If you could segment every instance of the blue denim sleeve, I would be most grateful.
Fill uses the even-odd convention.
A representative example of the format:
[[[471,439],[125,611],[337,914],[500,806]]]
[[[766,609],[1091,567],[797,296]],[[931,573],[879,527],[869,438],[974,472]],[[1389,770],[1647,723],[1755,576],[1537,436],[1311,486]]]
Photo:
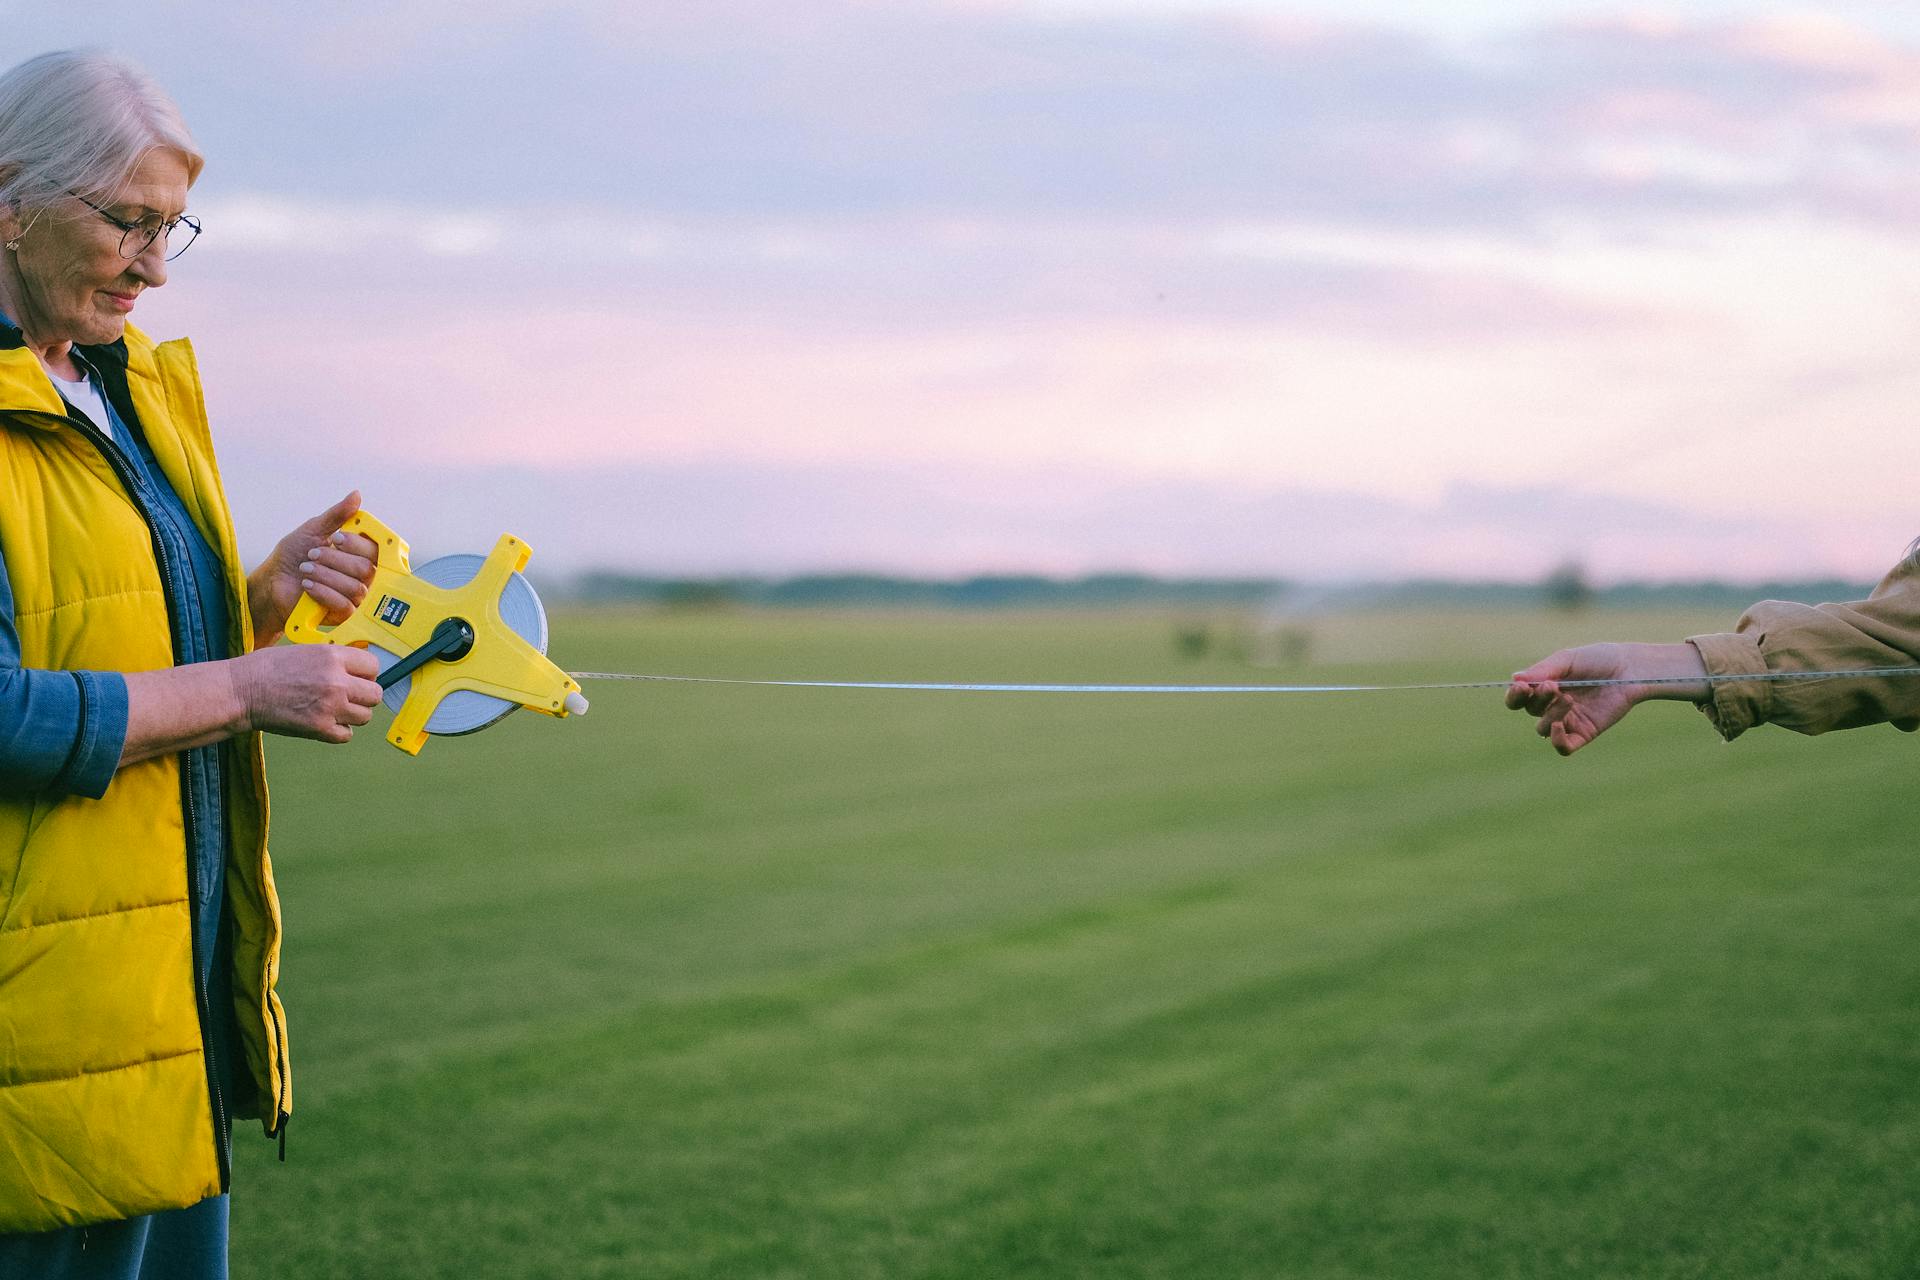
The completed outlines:
[[[11,794],[49,793],[98,799],[104,795],[118,767],[127,732],[128,700],[124,676],[116,672],[38,670],[21,667],[12,593],[4,559],[0,553],[0,790]]]

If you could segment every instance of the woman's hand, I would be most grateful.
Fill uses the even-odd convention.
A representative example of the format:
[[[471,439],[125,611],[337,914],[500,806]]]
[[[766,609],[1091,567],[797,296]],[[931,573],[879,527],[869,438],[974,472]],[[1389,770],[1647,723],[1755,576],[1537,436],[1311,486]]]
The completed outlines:
[[[232,662],[236,694],[245,712],[245,729],[344,744],[351,739],[354,729],[369,722],[384,693],[375,678],[379,672],[379,661],[365,649],[342,645],[317,644],[280,646],[259,651]]]
[[[1618,722],[1638,703],[1651,699],[1704,700],[1711,693],[1704,662],[1692,645],[1602,643],[1562,650],[1515,674],[1505,696],[1505,706],[1537,717],[1536,731],[1562,756],[1569,756]],[[1563,689],[1562,681],[1617,680],[1629,683]]]
[[[310,594],[327,609],[326,622],[335,625],[345,620],[364,598],[377,561],[378,547],[370,538],[342,532],[341,527],[360,507],[360,493],[356,490],[282,539],[268,557],[249,577],[249,605],[253,620],[255,650],[264,649],[277,641],[302,593]]]
[[[128,724],[120,766],[202,746],[255,730],[341,743],[351,740],[353,729],[368,722],[383,693],[377,683],[378,660],[364,649],[324,644],[276,646],[236,658],[127,674]]]

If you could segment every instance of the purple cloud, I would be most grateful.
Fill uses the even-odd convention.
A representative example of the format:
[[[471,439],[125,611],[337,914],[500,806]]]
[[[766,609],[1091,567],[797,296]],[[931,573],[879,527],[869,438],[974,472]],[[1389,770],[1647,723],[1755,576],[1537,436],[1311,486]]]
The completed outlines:
[[[1388,225],[1526,228],[1565,210],[1814,206],[1898,216],[1914,205],[1920,62],[1910,50],[1828,20],[1679,25],[1627,20],[1554,25],[1474,53],[1384,28],[1230,18],[1036,17],[1016,9],[834,4],[787,12],[762,6],[550,6],[262,6],[245,22],[209,24],[187,5],[159,4],[140,52],[181,95],[215,156],[208,190],[256,189],[333,202],[385,197],[454,208],[543,209],[571,201],[646,217],[972,216],[1146,221],[1211,217],[1334,219]],[[60,18],[24,16],[22,48],[54,37]]]

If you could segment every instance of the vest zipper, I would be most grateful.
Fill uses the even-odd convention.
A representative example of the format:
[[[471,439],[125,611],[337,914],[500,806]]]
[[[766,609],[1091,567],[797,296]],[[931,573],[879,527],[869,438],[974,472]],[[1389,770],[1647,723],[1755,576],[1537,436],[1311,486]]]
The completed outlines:
[[[277,960],[270,957],[268,961],[268,974],[267,989],[263,995],[263,1003],[274,1028],[280,1063],[279,1078],[276,1082],[276,1132],[278,1139],[278,1156],[281,1163],[286,1163],[287,1127],[290,1121],[290,1113],[286,1106],[286,1092],[290,1086],[290,1074],[287,1069],[289,1055],[283,1023],[274,1008],[272,988],[277,977]]]
[[[228,1191],[231,1177],[229,1122],[215,1067],[209,996],[202,981],[198,919],[200,912],[200,882],[197,853],[199,818],[195,795],[195,752],[188,751],[181,770],[183,803],[185,811],[191,947],[193,959],[193,983],[203,1045],[203,1060],[215,1122],[214,1144],[221,1193]],[[173,564],[156,527],[156,518],[143,492],[144,483],[99,432],[90,425],[69,417],[65,422],[89,440],[114,471],[147,525],[168,604],[169,626],[177,661],[187,645],[174,616],[181,600]]]

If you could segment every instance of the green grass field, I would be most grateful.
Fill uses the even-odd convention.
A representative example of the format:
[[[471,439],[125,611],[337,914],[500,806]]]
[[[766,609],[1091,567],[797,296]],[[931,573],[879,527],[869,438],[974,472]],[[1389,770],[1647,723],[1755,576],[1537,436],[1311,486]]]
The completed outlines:
[[[1492,693],[1213,698],[1027,697],[595,684],[588,718],[561,724],[528,714],[408,760],[369,735],[347,749],[273,743],[277,875],[289,928],[283,971],[297,1073],[288,1165],[250,1125],[237,1134],[234,1273],[302,1277],[1203,1277],[1886,1276],[1920,1267],[1920,911],[1913,815],[1915,743],[1886,727],[1811,740],[1768,728],[1725,747],[1690,708],[1650,705],[1582,756],[1560,761]],[[1695,617],[1369,617],[1324,624],[1317,667],[1279,673],[1174,657],[1171,622],[1148,617],[557,616],[553,656],[570,668],[820,678],[1211,681],[1496,678],[1562,642],[1679,636],[1729,621]]]

